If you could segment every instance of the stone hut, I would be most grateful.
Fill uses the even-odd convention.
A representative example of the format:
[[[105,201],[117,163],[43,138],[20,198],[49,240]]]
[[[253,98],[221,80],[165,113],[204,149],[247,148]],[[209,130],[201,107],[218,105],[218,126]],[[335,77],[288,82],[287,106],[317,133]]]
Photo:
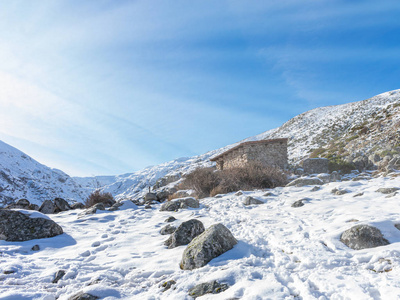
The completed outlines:
[[[244,166],[250,162],[257,162],[266,165],[278,166],[283,169],[286,169],[288,165],[287,138],[281,138],[277,139],[273,139],[247,142],[242,143],[228,150],[221,154],[210,159],[212,161],[216,162],[217,169],[221,170]]]

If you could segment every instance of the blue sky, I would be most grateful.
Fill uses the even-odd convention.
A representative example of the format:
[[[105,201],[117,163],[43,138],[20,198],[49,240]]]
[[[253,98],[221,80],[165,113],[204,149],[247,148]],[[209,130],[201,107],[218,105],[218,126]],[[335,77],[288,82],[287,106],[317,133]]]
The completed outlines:
[[[386,91],[400,88],[400,1],[289,1],[154,1],[72,1],[12,1],[0,0],[0,139],[25,152],[42,163],[74,175],[83,176],[126,173],[184,156],[201,154],[279,126],[296,115],[316,107],[346,103],[365,99]]]

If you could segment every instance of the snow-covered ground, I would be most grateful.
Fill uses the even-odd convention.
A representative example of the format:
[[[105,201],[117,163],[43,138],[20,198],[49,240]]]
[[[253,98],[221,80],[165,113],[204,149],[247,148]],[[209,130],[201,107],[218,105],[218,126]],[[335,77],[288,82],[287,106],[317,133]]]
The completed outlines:
[[[400,177],[382,177],[369,180],[338,182],[323,185],[320,190],[312,192],[312,186],[278,188],[271,190],[273,195],[264,198],[265,191],[244,192],[240,197],[231,193],[219,198],[208,198],[201,200],[201,208],[160,213],[158,204],[151,209],[129,205],[122,210],[113,212],[105,211],[78,219],[79,211],[71,211],[49,216],[64,228],[64,234],[53,238],[19,242],[0,241],[0,299],[66,299],[82,290],[105,299],[192,299],[187,295],[188,289],[199,283],[215,280],[229,284],[231,288],[220,294],[203,296],[202,299],[400,299],[400,231],[393,226],[400,221],[400,195],[389,197],[375,191],[382,187],[400,187]],[[180,270],[179,265],[185,245],[169,250],[162,243],[168,238],[159,234],[159,230],[167,224],[163,220],[172,215],[178,219],[172,224],[177,225],[194,217],[203,222],[206,228],[215,223],[221,223],[228,227],[239,242],[233,249],[213,260],[204,267],[190,271]],[[362,250],[351,250],[339,241],[341,233],[357,224],[369,224],[378,227],[391,244],[386,246]],[[262,205],[243,206],[242,202],[248,194],[266,202]],[[56,284],[51,283],[57,270],[66,270],[66,275]],[[162,292],[161,284],[172,279],[177,282],[170,290]],[[307,197],[304,207],[292,208],[291,203]],[[331,194],[333,188],[346,189],[349,193],[340,196]],[[29,250],[36,244],[40,246],[40,251]],[[363,196],[352,197],[363,191]],[[5,275],[3,271],[16,271]]]

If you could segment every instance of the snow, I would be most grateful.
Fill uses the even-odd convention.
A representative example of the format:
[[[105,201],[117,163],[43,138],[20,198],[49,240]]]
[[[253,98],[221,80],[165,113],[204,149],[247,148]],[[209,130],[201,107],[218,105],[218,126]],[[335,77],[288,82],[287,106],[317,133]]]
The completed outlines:
[[[320,190],[311,192],[313,186],[297,187],[284,187],[271,190],[272,196],[264,197],[265,191],[246,191],[242,196],[236,196],[232,193],[224,195],[220,198],[202,198],[200,208],[181,210],[177,212],[159,212],[160,205],[155,205],[150,209],[124,204],[122,211],[104,211],[78,219],[79,210],[64,212],[49,216],[64,228],[64,234],[53,238],[19,242],[0,241],[0,299],[67,299],[78,292],[83,291],[107,299],[191,299],[187,294],[188,290],[196,284],[213,280],[229,284],[230,288],[221,294],[204,296],[199,299],[227,299],[231,298],[254,299],[396,299],[400,293],[400,231],[393,226],[400,221],[400,195],[390,197],[375,191],[382,187],[400,187],[400,177],[376,177],[369,180],[336,182],[322,185]],[[167,224],[164,220],[171,215],[178,219],[171,224],[177,226],[182,222],[195,217],[203,222],[206,228],[216,223],[223,223],[239,241],[233,249],[214,259],[204,267],[190,271],[180,270],[179,265],[185,246],[169,249],[162,243],[168,238],[159,234],[160,229]],[[379,228],[391,244],[386,246],[361,250],[351,250],[339,241],[341,233],[357,224],[368,224]],[[249,195],[263,200],[266,204],[245,206],[241,202]],[[56,272],[61,269],[66,271],[66,275],[56,284],[51,283]],[[176,280],[176,285],[164,292],[160,285],[167,280]],[[297,208],[290,207],[292,203],[306,197],[305,206]],[[350,191],[341,196],[330,193],[333,188]],[[40,251],[31,251],[32,245],[40,245]],[[2,272],[11,270],[15,272],[7,275]],[[363,191],[363,196],[352,197]]]

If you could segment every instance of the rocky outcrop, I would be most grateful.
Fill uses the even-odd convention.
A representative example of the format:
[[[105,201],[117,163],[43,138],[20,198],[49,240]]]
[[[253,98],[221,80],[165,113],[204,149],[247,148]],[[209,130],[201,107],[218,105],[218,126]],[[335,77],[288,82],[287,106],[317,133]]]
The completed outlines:
[[[163,203],[160,209],[160,211],[177,211],[178,209],[182,209],[190,207],[193,208],[199,208],[199,201],[192,197],[187,197],[185,198],[175,199],[174,201],[170,201]]]
[[[298,200],[294,202],[291,206],[291,207],[295,208],[304,206],[303,199],[299,200]]]
[[[305,173],[312,174],[327,173],[329,172],[328,165],[328,159],[324,158],[308,158],[303,161],[303,169]]]
[[[41,217],[36,216],[31,218],[30,215],[23,213],[19,211],[7,210],[0,210],[0,239],[8,241],[25,241],[35,239],[47,238],[55,236],[64,233],[61,227],[53,221],[45,216]],[[35,214],[39,214],[36,211]]]
[[[356,225],[342,233],[340,240],[347,246],[352,249],[357,250],[387,245],[389,244],[389,241],[385,239],[379,229],[368,225]]]
[[[391,187],[393,188],[380,188],[375,192],[378,192],[384,194],[391,194],[399,190],[399,188],[395,187]]]
[[[180,264],[180,268],[184,270],[190,270],[204,266],[213,259],[233,248],[237,243],[237,241],[229,230],[224,225],[219,223],[211,226],[204,232],[190,242],[183,254]]]
[[[321,179],[317,178],[304,177],[293,180],[285,186],[287,187],[293,186],[300,187],[310,185],[323,185],[324,183]]]
[[[54,201],[54,205],[55,205],[57,210],[62,211],[66,211],[71,209],[70,204],[69,206],[68,202],[61,198],[55,198]]]
[[[194,238],[203,233],[205,229],[203,224],[200,220],[192,219],[182,223],[171,235],[165,243],[166,246],[170,249],[183,245],[189,244]]]
[[[202,296],[206,294],[217,294],[223,292],[229,288],[230,287],[226,284],[221,284],[217,281],[215,280],[213,281],[199,284],[195,286],[188,291],[189,296],[190,296],[196,299],[198,297]]]
[[[100,298],[98,297],[88,293],[81,292],[69,298],[68,300],[96,300]]]

